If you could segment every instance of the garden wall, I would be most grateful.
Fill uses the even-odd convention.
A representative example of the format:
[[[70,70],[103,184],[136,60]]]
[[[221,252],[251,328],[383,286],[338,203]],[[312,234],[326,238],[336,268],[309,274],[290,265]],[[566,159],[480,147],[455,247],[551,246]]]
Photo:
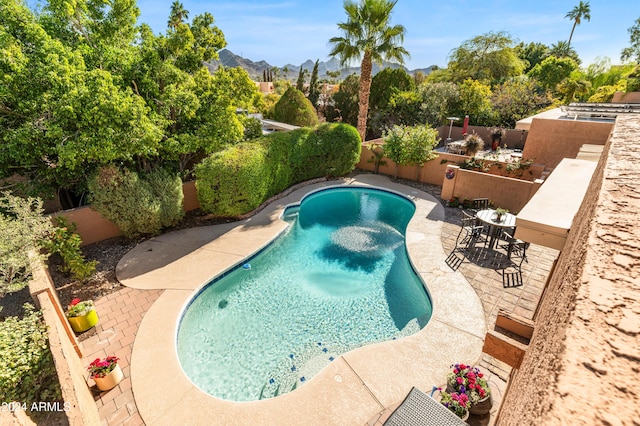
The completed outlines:
[[[529,169],[524,171],[523,179],[516,179],[503,176],[506,172],[506,163],[501,163],[501,169],[496,165],[490,170],[493,174],[460,169],[457,165],[470,157],[465,156],[438,152],[438,158],[425,163],[423,167],[413,166],[398,166],[398,177],[443,187],[442,198],[446,200],[456,196],[460,199],[488,198],[497,206],[509,209],[512,212],[517,212],[524,206],[537,190],[542,182],[537,180],[543,171],[543,167],[539,165],[534,165]],[[374,163],[369,161],[372,156],[371,151],[363,145],[360,161],[355,167],[361,170],[374,171],[375,167]],[[394,176],[395,170],[395,163],[384,156],[385,165],[380,165],[378,173]],[[452,182],[445,179],[445,171],[452,166],[461,172],[455,174],[459,177]],[[381,143],[381,140],[368,141],[365,145],[374,142]]]
[[[555,168],[563,158],[576,158],[582,144],[604,145],[608,139],[614,124],[607,122],[598,122],[592,121],[534,118],[531,123],[526,145],[523,150],[523,158],[532,159],[538,164],[542,164],[551,169]]]
[[[76,233],[82,238],[82,246],[84,246],[122,235],[120,229],[112,222],[104,217],[90,206],[84,206],[73,209],[57,212],[50,215],[52,219],[58,216],[65,216],[69,222],[74,222],[77,226]],[[200,208],[195,187],[195,182],[187,182],[183,184],[183,191],[184,195],[183,208],[186,212]]]
[[[640,331],[640,249],[637,243],[640,239],[640,190],[637,183],[640,178],[640,153],[637,142],[640,137],[640,116],[618,116],[611,139],[606,145],[581,206],[575,217],[564,248],[561,253],[539,305],[533,336],[519,369],[512,376],[497,419],[496,425],[554,425],[637,424],[640,414],[640,394],[635,386],[630,385],[637,375],[640,357],[638,338]]]
[[[539,180],[533,182],[493,175],[485,173],[462,169],[457,166],[449,166],[447,170],[453,171],[451,180],[443,175],[441,198],[447,200],[456,197],[461,201],[465,199],[470,200],[477,198],[487,198],[497,207],[504,208],[515,214],[521,210],[542,185],[543,181]]]
[[[82,354],[75,336],[61,306],[53,283],[47,271],[40,262],[33,262],[32,267],[32,279],[29,285],[29,289],[35,303],[41,310],[48,329],[49,346],[54,360],[64,402],[68,405],[69,409],[65,412],[70,426],[99,425],[101,422],[95,402],[86,380],[87,375],[81,359]]]
[[[528,137],[528,133],[526,130],[516,129],[506,129],[506,133],[502,140],[501,146],[506,144],[509,149],[523,149]],[[470,125],[467,129],[467,134],[477,133],[485,142],[486,149],[489,149],[491,143],[490,128],[481,126],[474,126]],[[457,126],[451,127],[451,139],[454,141],[463,139],[462,131],[462,127],[457,127],[462,125],[462,120],[457,122]],[[438,127],[439,136],[443,141],[448,137],[449,131],[449,125]]]

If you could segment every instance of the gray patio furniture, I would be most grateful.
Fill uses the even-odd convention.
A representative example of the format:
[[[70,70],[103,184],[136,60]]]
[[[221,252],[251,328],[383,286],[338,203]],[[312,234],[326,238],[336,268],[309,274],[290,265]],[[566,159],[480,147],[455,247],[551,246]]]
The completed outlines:
[[[394,411],[386,421],[383,426],[467,426],[465,422],[440,403],[415,387],[413,387],[404,400]]]

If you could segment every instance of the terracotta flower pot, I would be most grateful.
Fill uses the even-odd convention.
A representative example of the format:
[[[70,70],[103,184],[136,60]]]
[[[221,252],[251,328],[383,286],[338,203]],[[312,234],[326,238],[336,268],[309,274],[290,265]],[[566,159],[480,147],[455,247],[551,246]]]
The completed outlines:
[[[86,314],[81,316],[71,317],[67,317],[68,321],[75,332],[83,332],[88,330],[93,327],[98,323],[99,319],[94,308]]]
[[[110,373],[103,377],[95,377],[94,380],[98,388],[102,391],[106,391],[110,390],[116,386],[123,378],[123,373],[119,365],[117,363],[114,369]]]

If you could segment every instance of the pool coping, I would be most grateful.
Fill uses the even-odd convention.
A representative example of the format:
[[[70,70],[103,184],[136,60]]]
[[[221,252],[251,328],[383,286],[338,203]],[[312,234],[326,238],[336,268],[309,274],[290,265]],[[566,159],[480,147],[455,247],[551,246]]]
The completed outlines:
[[[380,175],[366,174],[350,179],[324,182],[303,187],[272,203],[252,218],[233,224],[179,231],[149,240],[139,245],[122,259],[117,269],[118,278],[125,285],[137,288],[162,288],[166,289],[145,315],[135,339],[131,362],[132,389],[139,413],[147,425],[180,424],[249,424],[253,425],[290,424],[364,424],[373,416],[403,398],[414,385],[428,392],[432,386],[443,384],[450,365],[457,362],[474,363],[480,359],[486,327],[484,311],[480,299],[462,274],[451,270],[446,264],[440,236],[445,209],[432,196],[415,188],[396,183]],[[357,185],[378,187],[407,195],[416,205],[416,212],[407,227],[406,242],[409,258],[428,289],[433,305],[432,319],[419,333],[401,339],[369,345],[347,353],[337,358],[316,376],[294,391],[267,401],[234,402],[217,399],[201,391],[182,372],[176,353],[175,339],[179,315],[194,293],[212,277],[232,267],[267,244],[288,226],[279,217],[286,206],[300,201],[303,196],[318,189],[336,185]],[[164,285],[168,276],[173,280]]]

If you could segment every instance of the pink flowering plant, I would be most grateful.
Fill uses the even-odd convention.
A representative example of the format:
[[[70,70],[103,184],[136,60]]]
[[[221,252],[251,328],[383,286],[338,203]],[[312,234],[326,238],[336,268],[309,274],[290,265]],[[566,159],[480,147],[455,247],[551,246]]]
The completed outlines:
[[[457,392],[466,394],[472,404],[476,404],[481,400],[489,396],[491,392],[488,383],[478,368],[463,364],[456,364],[451,366],[452,370],[447,377],[447,382],[448,386]]]
[[[92,379],[105,377],[108,374],[116,367],[119,358],[113,356],[109,356],[104,359],[97,358],[92,362],[90,364],[88,368],[90,375]]]
[[[471,402],[470,402],[468,397],[465,393],[441,391],[441,403],[447,408],[459,417],[464,418],[468,411],[471,406]]]

